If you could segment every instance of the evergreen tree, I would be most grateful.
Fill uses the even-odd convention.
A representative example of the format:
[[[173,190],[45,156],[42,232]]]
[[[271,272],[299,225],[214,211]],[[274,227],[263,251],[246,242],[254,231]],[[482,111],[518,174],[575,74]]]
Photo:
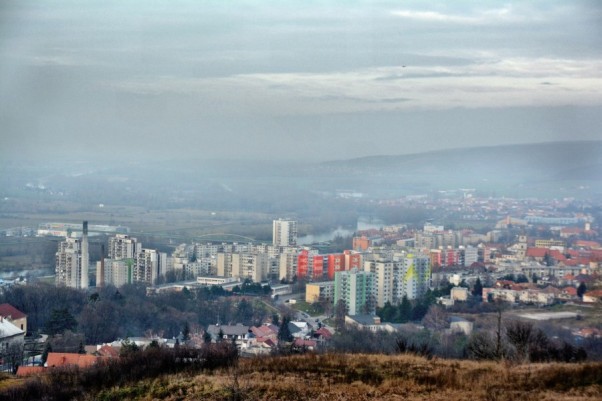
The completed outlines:
[[[477,278],[477,279],[475,282],[472,292],[473,296],[478,297],[482,297],[483,291],[483,287],[480,278]]]
[[[190,340],[190,327],[188,322],[187,320],[184,324],[184,326],[182,332],[182,337],[184,341],[186,341]]]
[[[395,322],[402,323],[409,322],[412,318],[412,305],[407,296],[404,296],[398,308],[397,313],[395,318]]]
[[[278,340],[284,342],[291,342],[293,339],[293,337],[288,326],[290,319],[287,317],[283,317],[281,324],[279,328],[278,336]]]
[[[46,323],[46,327],[45,328],[48,335],[53,335],[65,332],[66,330],[75,331],[77,326],[77,322],[73,316],[66,307],[61,309],[53,309],[53,310],[49,319]]]

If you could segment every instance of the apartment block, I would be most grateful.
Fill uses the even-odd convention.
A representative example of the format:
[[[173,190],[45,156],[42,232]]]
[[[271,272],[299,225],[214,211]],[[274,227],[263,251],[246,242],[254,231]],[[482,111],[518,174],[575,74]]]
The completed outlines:
[[[374,295],[375,289],[374,275],[371,272],[354,269],[347,271],[340,271],[335,274],[334,289],[334,293],[335,305],[341,301],[344,301],[347,307],[349,315],[354,315],[366,313],[373,313],[375,309]]]

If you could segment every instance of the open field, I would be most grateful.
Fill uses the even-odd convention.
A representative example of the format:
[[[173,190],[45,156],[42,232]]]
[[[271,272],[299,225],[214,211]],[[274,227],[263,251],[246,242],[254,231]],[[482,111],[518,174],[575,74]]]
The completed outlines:
[[[578,364],[545,364],[512,366],[504,363],[445,360],[430,360],[410,355],[387,356],[377,355],[337,355],[303,355],[288,357],[272,357],[240,360],[237,367],[196,376],[176,375],[142,381],[130,386],[122,386],[104,390],[93,397],[89,396],[84,399],[123,400],[354,400],[443,400],[447,401],[464,400],[561,400],[574,401],[599,400],[602,395],[602,363]]]

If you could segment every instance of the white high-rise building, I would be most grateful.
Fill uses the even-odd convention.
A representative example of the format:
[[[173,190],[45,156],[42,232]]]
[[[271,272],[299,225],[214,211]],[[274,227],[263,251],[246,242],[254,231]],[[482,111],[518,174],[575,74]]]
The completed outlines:
[[[278,219],[273,221],[273,245],[278,247],[295,246],[297,242],[297,222],[293,220]]]
[[[279,267],[279,279],[282,280],[283,279],[289,281],[293,279],[297,272],[298,258],[298,249],[291,247],[285,247],[279,257],[278,263]]]
[[[84,222],[82,239],[69,237],[59,244],[58,250],[56,254],[56,265],[55,269],[56,275],[55,281],[57,286],[61,285],[74,288],[88,288],[89,284],[88,272],[89,260],[88,246],[87,227],[87,222]]]
[[[109,239],[108,258],[117,260],[122,259],[134,259],[141,249],[142,245],[138,242],[136,238],[132,238],[127,235],[123,234],[117,234],[116,236]]]
[[[430,260],[428,256],[420,254],[407,254],[399,261],[394,263],[394,282],[393,303],[396,304],[401,302],[404,296],[411,300],[418,298],[426,293],[431,284],[431,277]]]
[[[142,249],[136,256],[133,272],[133,282],[143,282],[154,285],[158,277],[165,274],[167,263],[167,254],[159,252],[153,249]]]
[[[373,274],[374,278],[374,296],[378,307],[383,307],[388,302],[393,302],[393,262],[379,260],[381,261],[368,261],[364,262],[364,270]]]
[[[267,278],[268,270],[268,263],[269,259],[267,253],[257,252],[241,252],[232,254],[232,277],[241,279],[242,280],[249,278],[254,282],[258,283]]]

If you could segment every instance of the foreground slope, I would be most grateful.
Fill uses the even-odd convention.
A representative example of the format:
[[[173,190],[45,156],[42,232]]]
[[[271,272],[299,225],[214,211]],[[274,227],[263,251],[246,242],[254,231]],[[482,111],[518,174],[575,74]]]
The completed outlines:
[[[92,400],[315,400],[570,400],[593,400],[602,398],[602,363],[512,365],[504,363],[443,360],[430,360],[409,355],[386,356],[378,355],[299,355],[286,357],[272,357],[240,360],[237,367],[215,371],[211,374],[187,375],[179,374],[141,381],[129,386],[114,387],[93,395],[89,394],[81,399]]]

